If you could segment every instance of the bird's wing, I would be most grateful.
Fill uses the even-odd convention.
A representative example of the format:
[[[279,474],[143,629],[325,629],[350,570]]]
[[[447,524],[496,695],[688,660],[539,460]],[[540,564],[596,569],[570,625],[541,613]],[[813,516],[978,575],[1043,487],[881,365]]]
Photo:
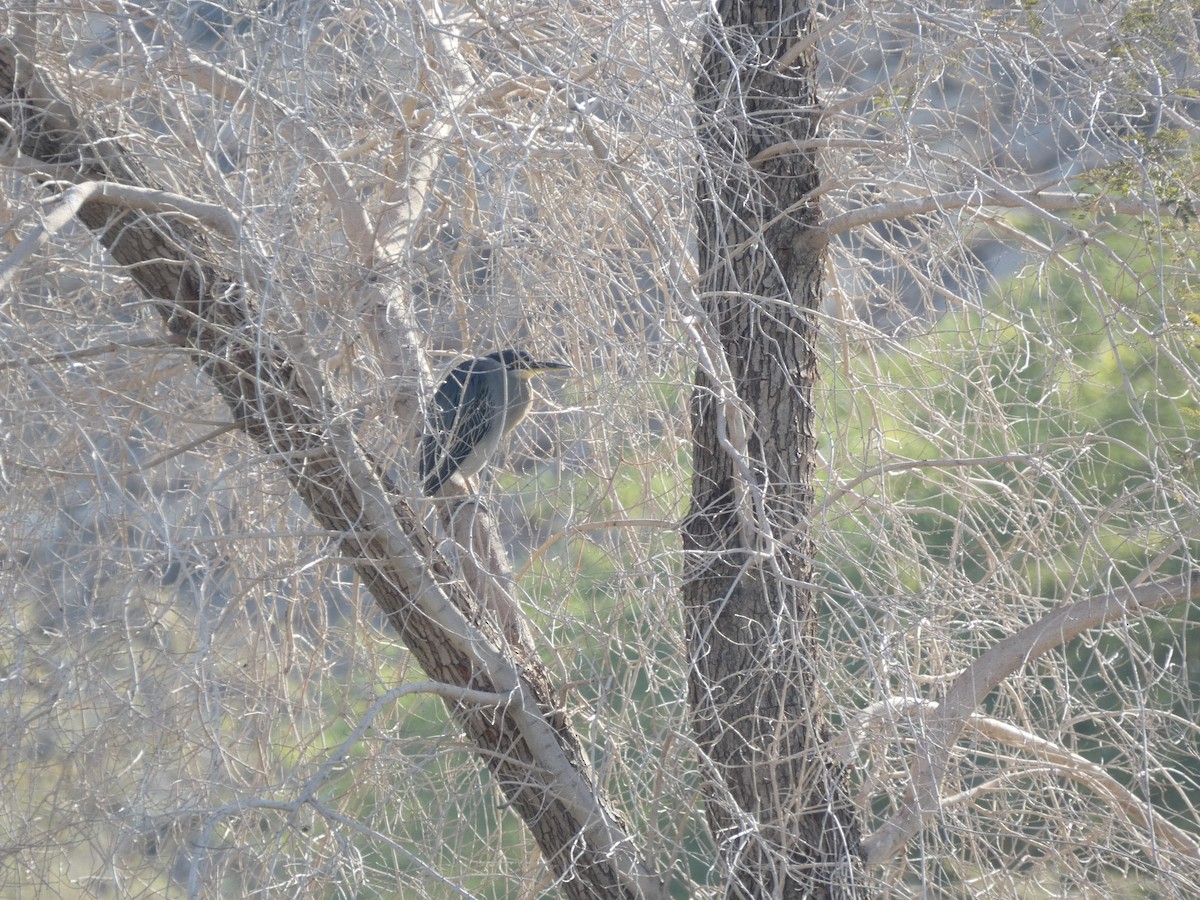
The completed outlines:
[[[420,468],[422,484],[427,495],[434,495],[450,477],[461,468],[474,451],[481,450],[488,425],[500,412],[485,392],[474,391],[475,396],[467,409],[463,409],[462,399],[465,394],[472,393],[470,383],[473,373],[469,363],[454,369],[440,386],[434,397],[429,416],[429,431],[422,437]]]

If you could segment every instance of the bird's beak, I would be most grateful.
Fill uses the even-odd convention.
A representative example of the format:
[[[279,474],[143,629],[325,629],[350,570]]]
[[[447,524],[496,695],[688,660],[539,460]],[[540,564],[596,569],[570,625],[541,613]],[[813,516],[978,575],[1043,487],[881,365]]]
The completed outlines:
[[[538,361],[531,364],[530,371],[533,374],[541,374],[559,372],[572,369],[569,364],[552,361]]]

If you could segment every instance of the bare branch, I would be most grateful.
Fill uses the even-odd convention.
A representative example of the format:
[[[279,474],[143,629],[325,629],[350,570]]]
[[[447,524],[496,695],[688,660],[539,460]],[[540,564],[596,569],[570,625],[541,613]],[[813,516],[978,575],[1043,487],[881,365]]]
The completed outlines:
[[[1148,799],[1140,799],[1097,764],[1052,742],[994,718],[974,714],[966,721],[969,727],[981,734],[1015,749],[1026,751],[1038,758],[1053,765],[1056,771],[1087,786],[1101,796],[1107,798],[1139,827],[1151,833],[1154,838],[1167,842],[1176,850],[1191,859],[1200,862],[1200,845],[1188,834],[1159,815],[1155,815]],[[1152,846],[1146,845],[1145,852],[1153,861],[1154,855]],[[955,798],[943,798],[943,804],[955,803]]]
[[[0,370],[15,369],[66,362],[74,363],[79,361],[117,353],[130,349],[179,349],[183,344],[167,336],[151,336],[122,342],[111,342],[103,344],[41,355],[0,361]]]
[[[913,754],[911,798],[904,809],[863,841],[868,863],[876,866],[897,852],[939,808],[938,788],[960,733],[985,697],[1003,680],[1025,664],[1066,643],[1083,632],[1128,616],[1143,616],[1178,603],[1200,599],[1200,572],[1187,579],[1169,579],[1091,597],[1058,607],[1037,622],[998,643],[969,666],[951,686],[935,712],[926,720],[921,749]]]
[[[1158,839],[1166,841],[1185,856],[1200,861],[1200,846],[1186,833],[1150,810],[1148,801],[1140,799],[1098,765],[1054,743],[996,718],[972,713],[963,724],[982,735],[1015,749],[1026,751],[1053,766],[1054,770],[1089,787],[1095,792],[1112,800],[1130,819]],[[851,763],[863,744],[869,740],[868,734],[897,716],[908,719],[919,719],[922,713],[935,717],[940,705],[935,701],[918,698],[895,697],[876,702],[856,716],[853,723],[835,741],[833,746],[846,764]],[[939,798],[938,809],[942,810],[971,801],[982,793],[1027,773],[1017,769],[958,794]],[[1147,855],[1153,857],[1152,847],[1146,846]]]
[[[242,285],[222,271],[202,234],[125,209],[89,202],[82,185],[78,202],[66,209],[78,214],[157,306],[170,331],[197,351],[195,357],[233,413],[236,422],[283,471],[316,520],[340,536],[340,547],[395,628],[433,679],[473,690],[512,695],[499,728],[495,713],[451,703],[452,712],[476,744],[514,807],[523,815],[551,865],[568,880],[568,893],[594,897],[601,884],[618,884],[633,896],[666,896],[661,880],[640,856],[622,822],[610,811],[590,781],[590,769],[576,735],[560,720],[551,725],[552,691],[548,675],[537,659],[513,660],[498,649],[503,640],[487,622],[471,623],[477,601],[455,580],[417,517],[400,498],[388,494],[376,475],[377,468],[358,444],[347,419],[324,393],[315,365],[285,348],[265,330]],[[17,115],[12,102],[2,107],[27,155],[78,159],[81,177],[93,176],[96,168],[136,184],[140,176],[115,142],[97,142],[65,107],[30,115],[34,103],[26,98]],[[50,87],[31,89],[17,78],[19,51],[8,41],[0,41],[0,93],[8,97],[52,95]],[[39,77],[30,65],[27,79]]]
[[[18,270],[45,242],[59,233],[75,216],[83,205],[98,189],[98,183],[70,187],[54,208],[30,234],[26,235],[18,245],[0,264],[0,288],[6,288]]]
[[[1035,457],[1027,454],[1007,454],[1000,456],[952,458],[921,460],[906,460],[883,464],[858,476],[828,493],[814,510],[814,517],[823,512],[866,481],[893,473],[929,469],[946,469],[1033,462]]]
[[[481,691],[441,682],[423,681],[401,685],[391,689],[372,703],[351,732],[307,781],[294,802],[298,805],[312,799],[328,778],[343,762],[381,713],[400,699],[419,694],[428,694],[440,697],[449,704],[475,705],[489,707],[502,707],[522,701],[517,693],[501,693]]]
[[[992,207],[1013,209],[1029,207],[1046,212],[1069,212],[1085,210],[1095,213],[1140,216],[1156,215],[1157,210],[1145,202],[1131,198],[1113,198],[1074,194],[1036,191],[1015,191],[993,188],[978,188],[937,194],[864,207],[831,217],[823,225],[825,232],[832,236],[871,224],[939,212],[947,212],[965,207],[978,208]]]
[[[177,72],[197,87],[207,91],[233,105],[248,103],[259,113],[270,117],[282,135],[314,155],[313,162],[332,205],[336,209],[356,261],[367,268],[373,264],[375,247],[374,237],[353,182],[337,154],[322,135],[303,121],[302,115],[284,108],[272,98],[255,89],[251,84],[184,50],[176,64]]]

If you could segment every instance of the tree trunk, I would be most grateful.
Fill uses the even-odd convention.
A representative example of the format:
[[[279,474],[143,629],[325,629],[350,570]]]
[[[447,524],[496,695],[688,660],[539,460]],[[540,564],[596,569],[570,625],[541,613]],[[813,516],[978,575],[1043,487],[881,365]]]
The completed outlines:
[[[696,123],[703,150],[697,185],[697,222],[701,301],[712,354],[702,352],[692,400],[694,471],[691,509],[684,528],[686,629],[691,663],[689,690],[695,733],[705,758],[707,815],[735,896],[749,898],[855,896],[862,876],[859,826],[848,796],[844,771],[823,752],[829,736],[819,694],[816,600],[811,582],[813,547],[808,518],[813,502],[813,386],[816,376],[814,311],[820,302],[826,241],[815,194],[820,180],[811,143],[818,126],[815,50],[801,45],[811,30],[813,10],[797,0],[720,0],[706,32],[695,90]]]

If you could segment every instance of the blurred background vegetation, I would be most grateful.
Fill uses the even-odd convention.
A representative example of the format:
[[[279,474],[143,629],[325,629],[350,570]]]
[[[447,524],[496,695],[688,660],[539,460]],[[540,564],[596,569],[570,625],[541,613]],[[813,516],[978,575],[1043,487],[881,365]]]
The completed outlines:
[[[362,285],[383,283],[411,296],[438,370],[463,351],[520,341],[576,364],[572,379],[550,385],[484,488],[513,554],[523,606],[601,781],[683,898],[718,892],[688,727],[678,528],[689,501],[688,405],[695,352],[669,262],[686,269],[695,145],[686,119],[694,7],[523,5],[442,21],[374,4],[163,4],[157,21],[129,5],[46,6],[47,64],[70,74],[73,102],[89,106],[189,196],[242,207],[245,231],[229,258],[265,260],[264,318],[284,335],[312,341],[363,441],[402,476],[407,462],[382,397],[382,368],[363,346]],[[1100,23],[1101,5],[1027,4],[959,9],[877,4],[823,9],[819,36],[829,125],[823,155],[829,217],[993,180],[1027,192],[1046,181],[1087,201],[1067,212],[978,204],[858,227],[832,243],[821,320],[815,527],[827,666],[819,673],[839,733],[888,698],[932,699],[986,649],[1069,600],[1194,569],[1200,532],[1200,285],[1196,271],[1194,48],[1181,39],[1195,11],[1186,4],[1129,3]],[[142,298],[79,227],[49,240],[1,300],[0,394],[0,897],[296,896],[521,898],[556,895],[535,847],[437,700],[389,693],[424,677],[273,465],[237,435],[193,361],[163,342]],[[1112,799],[1030,751],[974,732],[955,751],[945,808],[902,856],[877,870],[879,896],[1013,897],[1188,897],[1200,893],[1200,863],[1160,847]],[[1200,839],[1200,678],[1195,609],[1186,604],[1089,634],[1025,667],[991,696],[984,713],[1097,764],[1169,822]],[[403,141],[451,109],[442,178],[407,255],[365,275],[322,201],[310,149],[282,139],[269,97],[293,120],[322,124],[374,210],[402,173]],[[898,807],[922,721],[897,715],[871,732],[851,766],[868,831]],[[6,162],[0,176],[4,252],[29,234],[52,198]],[[188,59],[164,35],[244,75],[246,100],[223,101],[176,77]],[[598,161],[580,135],[579,102],[551,74],[580,87],[611,156]],[[630,226],[632,200],[653,213],[672,255]],[[463,47],[471,77],[456,83],[441,41]],[[1115,215],[1109,203],[1142,198],[1146,216]]]

